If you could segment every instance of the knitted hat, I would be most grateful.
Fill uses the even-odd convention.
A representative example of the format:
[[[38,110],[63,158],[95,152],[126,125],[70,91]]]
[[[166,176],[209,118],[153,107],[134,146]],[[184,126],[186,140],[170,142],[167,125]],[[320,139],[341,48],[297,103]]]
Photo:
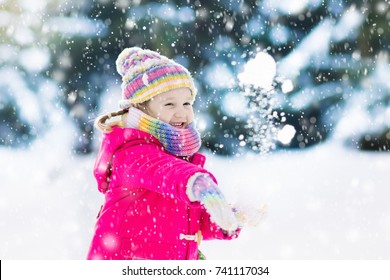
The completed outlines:
[[[118,57],[116,61],[116,67],[118,72],[122,77],[122,99],[119,106],[123,109],[132,106],[130,105],[144,102],[161,93],[174,89],[186,87],[190,89],[194,101],[196,94],[196,89],[190,73],[186,68],[170,59],[153,51],[135,47],[124,49]]]

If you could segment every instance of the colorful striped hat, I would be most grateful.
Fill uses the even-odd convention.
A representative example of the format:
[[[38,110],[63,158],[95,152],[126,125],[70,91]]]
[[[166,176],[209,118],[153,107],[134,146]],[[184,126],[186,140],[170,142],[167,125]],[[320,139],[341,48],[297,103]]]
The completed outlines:
[[[117,72],[122,76],[122,99],[119,106],[123,109],[132,106],[130,105],[144,102],[159,94],[173,89],[186,87],[191,90],[193,99],[195,99],[196,93],[195,85],[190,73],[186,68],[170,59],[153,51],[134,47],[124,49],[118,57],[116,63]]]

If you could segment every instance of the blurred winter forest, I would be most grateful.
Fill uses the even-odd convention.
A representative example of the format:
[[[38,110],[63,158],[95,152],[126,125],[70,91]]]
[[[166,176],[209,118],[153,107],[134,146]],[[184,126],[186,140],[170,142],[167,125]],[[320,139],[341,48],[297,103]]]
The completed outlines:
[[[390,12],[388,0],[238,0],[195,1],[86,0],[0,0],[0,144],[15,149],[28,146],[48,131],[55,122],[57,112],[64,112],[77,128],[73,148],[76,153],[88,154],[94,151],[94,136],[93,121],[107,106],[103,103],[111,99],[115,110],[120,96],[120,78],[115,69],[115,60],[124,47],[137,46],[156,50],[184,65],[193,73],[199,92],[199,98],[195,104],[198,114],[198,123],[204,137],[203,145],[214,153],[224,155],[236,155],[254,147],[249,140],[257,133],[264,133],[264,128],[256,131],[248,124],[250,104],[237,78],[248,61],[263,51],[271,55],[277,63],[276,80],[289,82],[274,87],[272,112],[276,114],[278,130],[290,129],[288,140],[275,140],[276,149],[301,149],[326,141],[338,124],[340,129],[336,135],[345,145],[354,149],[384,151],[390,150],[390,97],[389,34]],[[267,65],[260,65],[252,71],[260,77],[270,71]],[[355,121],[339,125],[341,117]],[[287,84],[289,90],[282,89]]]

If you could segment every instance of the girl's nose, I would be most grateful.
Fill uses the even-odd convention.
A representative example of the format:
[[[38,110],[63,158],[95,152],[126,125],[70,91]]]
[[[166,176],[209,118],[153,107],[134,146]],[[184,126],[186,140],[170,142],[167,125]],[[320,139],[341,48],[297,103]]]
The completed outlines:
[[[174,116],[178,118],[185,117],[186,115],[185,109],[181,107],[180,108],[176,108],[178,109],[176,110]]]

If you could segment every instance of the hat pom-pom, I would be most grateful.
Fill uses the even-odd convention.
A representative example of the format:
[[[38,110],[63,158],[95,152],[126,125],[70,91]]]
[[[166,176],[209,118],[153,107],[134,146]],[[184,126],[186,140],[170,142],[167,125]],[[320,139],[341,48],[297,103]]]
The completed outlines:
[[[134,65],[134,61],[132,61],[136,58],[133,56],[143,51],[141,48],[137,47],[133,47],[131,48],[127,48],[122,51],[118,57],[116,61],[116,68],[118,73],[123,77],[125,76],[128,71],[130,67]]]

